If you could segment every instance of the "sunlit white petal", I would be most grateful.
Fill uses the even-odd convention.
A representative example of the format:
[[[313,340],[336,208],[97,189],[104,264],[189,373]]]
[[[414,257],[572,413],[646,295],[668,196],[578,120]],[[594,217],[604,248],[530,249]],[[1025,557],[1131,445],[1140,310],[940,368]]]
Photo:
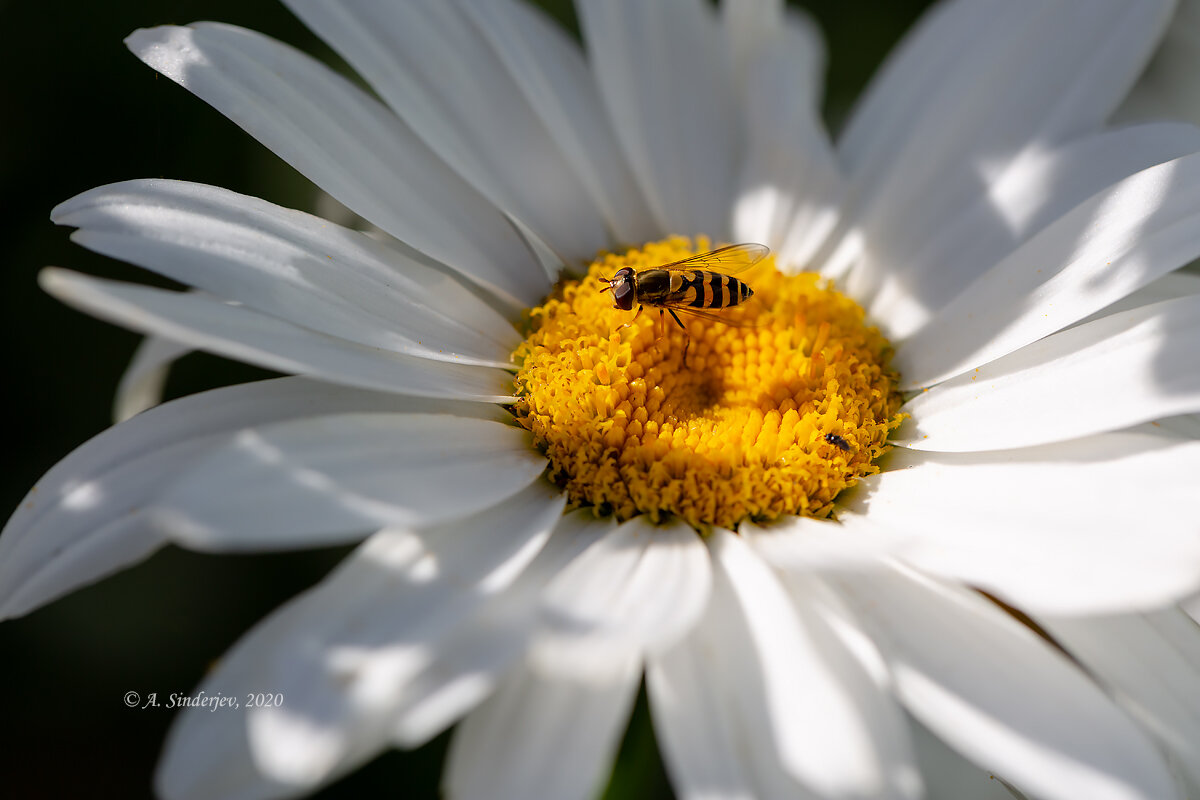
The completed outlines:
[[[501,212],[452,170],[387,109],[329,68],[289,47],[253,32],[227,25],[202,23],[186,28],[166,27],[136,31],[127,41],[133,52],[149,65],[207,101],[353,211],[414,248],[450,266],[523,307],[540,299],[549,287],[549,280],[531,261],[525,247]]]
[[[1200,473],[1200,443],[1184,439],[1127,432],[1100,435],[1049,446],[989,453],[925,453],[897,448],[886,472],[868,479],[846,501],[847,507],[883,529],[903,536],[903,559],[920,568],[984,588],[1029,613],[1078,613],[1161,606],[1191,592],[1200,580],[1200,542],[1193,519],[1179,512],[1195,494],[1195,476]]]
[[[580,0],[577,9],[588,54],[607,111],[660,230],[674,234],[711,236],[714,240],[728,240],[731,226],[729,203],[737,177],[737,146],[740,134],[726,49],[722,44],[714,12],[698,0],[666,0],[650,3],[639,0]]]
[[[284,706],[248,709],[242,714],[184,713],[172,731],[157,781],[169,797],[209,797],[235,778],[251,794],[310,790],[355,766],[387,744],[395,697],[404,680],[434,656],[439,637],[479,612],[494,594],[512,583],[535,556],[561,515],[562,497],[540,483],[497,508],[417,534],[405,530],[383,531],[372,537],[323,582],[267,618],[237,644],[197,691],[237,695],[270,686],[290,699]]]
[[[56,207],[52,218],[58,223],[79,228],[71,238],[89,248],[145,267],[170,278],[287,321],[367,345],[438,360],[504,366],[520,338],[504,318],[447,275],[361,233],[304,214],[218,188],[175,181],[130,181],[92,189]]]
[[[1170,608],[1139,615],[1117,615],[1101,617],[1041,617],[1038,622],[1086,668],[1114,689],[1118,698],[1165,745],[1170,762],[1188,776],[1193,793],[1200,788],[1200,694],[1196,690],[1200,677],[1200,627],[1180,609]]]
[[[1100,132],[1049,149],[1031,145],[992,179],[975,200],[954,211],[932,235],[910,244],[916,250],[906,251],[891,245],[886,250],[887,271],[867,310],[872,317],[885,321],[889,337],[902,340],[921,328],[969,284],[1035,234],[1102,190],[1144,169],[1200,150],[1200,130],[1190,125],[1158,123]]]
[[[241,550],[321,544],[359,538],[363,532],[384,526],[423,526],[463,516],[504,501],[538,478],[547,462],[531,448],[528,432],[499,422],[441,414],[339,414],[262,425],[240,431],[232,440],[196,459],[158,498],[151,514],[181,542],[198,549]]]
[[[295,378],[285,378],[210,391],[177,400],[139,415],[87,442],[48,471],[15,511],[0,536],[0,617],[17,616],[140,560],[167,541],[166,534],[148,514],[149,505],[200,457],[246,427],[329,413],[451,410],[465,416],[503,417],[503,413],[482,404],[436,402],[346,388]]]
[[[559,26],[544,18],[538,10],[518,0],[459,0],[461,8],[476,24],[481,35],[486,37],[507,69],[603,213],[617,242],[650,241],[663,233],[655,227],[642,193],[619,145],[600,98],[598,88],[579,47]],[[541,202],[553,202],[552,198],[544,197]]]
[[[444,782],[448,797],[465,800],[527,800],[534,797],[585,800],[594,797],[610,767],[635,698],[640,676],[640,662],[628,659],[623,670],[610,672],[606,680],[578,682],[563,674],[546,675],[534,669],[518,668],[499,685],[493,695],[460,725],[451,744]]]
[[[1088,200],[1052,224],[975,281],[896,350],[905,387],[928,386],[1006,354],[1089,315],[1200,255],[1200,154],[1194,154],[1146,169]]]
[[[531,654],[532,663],[545,673],[561,672],[576,676],[603,675],[609,668],[622,672],[630,659],[672,646],[694,625],[708,603],[711,579],[708,553],[692,528],[681,521],[667,526],[654,526],[643,517],[633,518],[596,543],[570,565],[548,586],[543,597],[541,621]]]
[[[895,435],[894,442],[911,448],[950,451],[979,451],[1048,443],[1130,426],[1157,418],[1200,411],[1200,295],[1191,295],[1110,315],[1045,338],[916,396],[901,409],[912,416]]]
[[[426,396],[510,403],[511,377],[502,370],[442,362],[376,348],[325,334],[197,293],[176,292],[92,278],[60,269],[47,268],[39,276],[42,287],[62,301],[113,322],[147,334],[157,335],[203,350],[283,372],[300,374],[364,388]]]
[[[427,660],[400,689],[396,699],[392,735],[398,744],[409,747],[424,743],[443,730],[489,694],[501,675],[519,660],[537,625],[537,610],[545,587],[574,559],[607,534],[614,527],[610,522],[596,519],[589,508],[567,514],[556,526],[554,534],[529,566],[507,587],[495,593],[477,615],[442,636]]]
[[[1170,774],[1152,742],[1082,671],[1030,630],[975,592],[899,572],[891,576],[843,577],[836,580],[842,595],[867,625],[891,664],[896,692],[909,711],[954,748],[979,765],[1005,777],[1022,791],[1041,798],[1168,798],[1176,796]]]

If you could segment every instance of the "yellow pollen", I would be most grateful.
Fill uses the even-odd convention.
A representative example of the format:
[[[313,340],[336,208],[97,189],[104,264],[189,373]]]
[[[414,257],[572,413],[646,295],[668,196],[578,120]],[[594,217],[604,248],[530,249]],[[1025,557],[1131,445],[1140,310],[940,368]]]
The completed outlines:
[[[732,325],[679,313],[691,341],[684,364],[684,331],[651,304],[631,323],[636,312],[613,308],[613,292],[600,293],[609,278],[626,265],[639,272],[709,250],[708,241],[674,238],[620,254],[602,254],[582,279],[563,282],[546,303],[529,311],[529,335],[515,352],[517,397],[514,413],[549,458],[551,478],[566,489],[573,507],[590,505],[621,520],[645,513],[656,522],[671,513],[695,526],[733,527],[742,520],[766,521],[787,514],[828,517],[838,493],[879,468],[874,463],[888,448],[887,437],[900,424],[898,377],[888,366],[892,348],[876,328],[865,326],[863,310],[815,274],[784,275],[775,269],[772,257],[738,276],[755,294],[739,306],[712,312]]]

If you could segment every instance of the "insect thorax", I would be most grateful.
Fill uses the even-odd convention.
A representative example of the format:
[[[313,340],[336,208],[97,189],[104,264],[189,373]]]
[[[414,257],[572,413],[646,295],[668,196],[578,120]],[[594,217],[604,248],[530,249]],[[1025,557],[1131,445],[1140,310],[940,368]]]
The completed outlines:
[[[672,273],[662,269],[650,269],[637,273],[637,290],[638,300],[645,303],[651,303],[665,299],[672,289]]]

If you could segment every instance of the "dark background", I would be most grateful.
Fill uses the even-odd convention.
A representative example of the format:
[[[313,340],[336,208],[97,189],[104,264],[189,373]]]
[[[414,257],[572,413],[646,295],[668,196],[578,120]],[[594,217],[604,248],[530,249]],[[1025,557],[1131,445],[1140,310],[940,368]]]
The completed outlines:
[[[131,178],[166,177],[215,184],[291,207],[311,210],[316,193],[312,185],[217,112],[137,61],[121,42],[136,27],[214,19],[256,29],[332,61],[327,49],[279,4],[238,0],[122,0],[112,3],[46,1],[1,4],[0,105],[5,115],[0,128],[0,245],[5,249],[0,290],[8,415],[0,514],[5,517],[42,473],[74,448],[109,425],[112,394],[139,337],[64,308],[37,289],[35,277],[41,267],[51,264],[109,277],[141,281],[139,270],[92,254],[68,242],[68,231],[51,225],[48,213],[55,204],[93,186]],[[319,579],[346,552],[342,549],[269,556],[203,556],[170,547],[145,563],[0,627],[0,703],[5,744],[0,747],[0,795],[13,798],[149,796],[151,777],[172,711],[127,709],[121,699],[126,692],[186,693],[244,630],[290,596]],[[826,32],[829,54],[826,113],[835,126],[886,52],[926,5],[925,0],[816,0],[806,4]],[[325,791],[319,797],[435,797],[446,736],[413,753],[392,752]],[[627,738],[609,797],[658,797],[667,792],[648,729],[642,721]],[[182,361],[168,384],[169,397],[265,374],[212,357],[193,354]],[[550,0],[542,4],[571,28],[575,24],[569,3]]]

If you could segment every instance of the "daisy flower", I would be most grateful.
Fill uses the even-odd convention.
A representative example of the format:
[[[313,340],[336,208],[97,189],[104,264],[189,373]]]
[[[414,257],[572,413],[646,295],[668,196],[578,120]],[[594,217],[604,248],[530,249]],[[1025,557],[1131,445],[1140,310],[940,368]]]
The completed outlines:
[[[381,232],[373,236],[212,186],[142,179],[86,191],[53,211],[82,246],[150,269],[193,290],[181,293],[47,269],[42,285],[65,302],[152,336],[126,382],[127,408],[147,406],[164,367],[183,350],[204,349],[292,375],[186,397],[137,414],[69,454],[27,496],[0,537],[0,612],[12,618],[140,560],[167,543],[219,553],[363,542],[329,577],[255,626],[215,667],[199,689],[211,695],[276,692],[284,701],[237,714],[184,711],[170,734],[156,782],[164,797],[287,797],[312,792],[390,747],[414,747],[456,724],[443,782],[448,797],[589,797],[601,786],[642,682],[672,785],[681,797],[913,797],[944,792],[955,775],[1043,798],[1165,798],[1200,788],[1196,626],[1175,605],[1200,588],[1200,542],[1193,508],[1200,462],[1200,278],[1174,271],[1200,254],[1200,130],[1181,124],[1107,125],[1154,50],[1173,11],[1168,1],[1028,4],[973,0],[938,4],[896,48],[832,144],[818,116],[823,54],[812,24],[769,0],[578,0],[583,45],[516,0],[390,3],[289,0],[288,5],[353,67],[373,94],[295,50],[247,30],[211,23],[136,31],[127,43],[142,60],[217,108]],[[773,255],[738,276],[755,294],[717,320],[614,309],[610,281],[732,243],[762,243]],[[674,273],[701,306],[734,305],[731,278]]]

